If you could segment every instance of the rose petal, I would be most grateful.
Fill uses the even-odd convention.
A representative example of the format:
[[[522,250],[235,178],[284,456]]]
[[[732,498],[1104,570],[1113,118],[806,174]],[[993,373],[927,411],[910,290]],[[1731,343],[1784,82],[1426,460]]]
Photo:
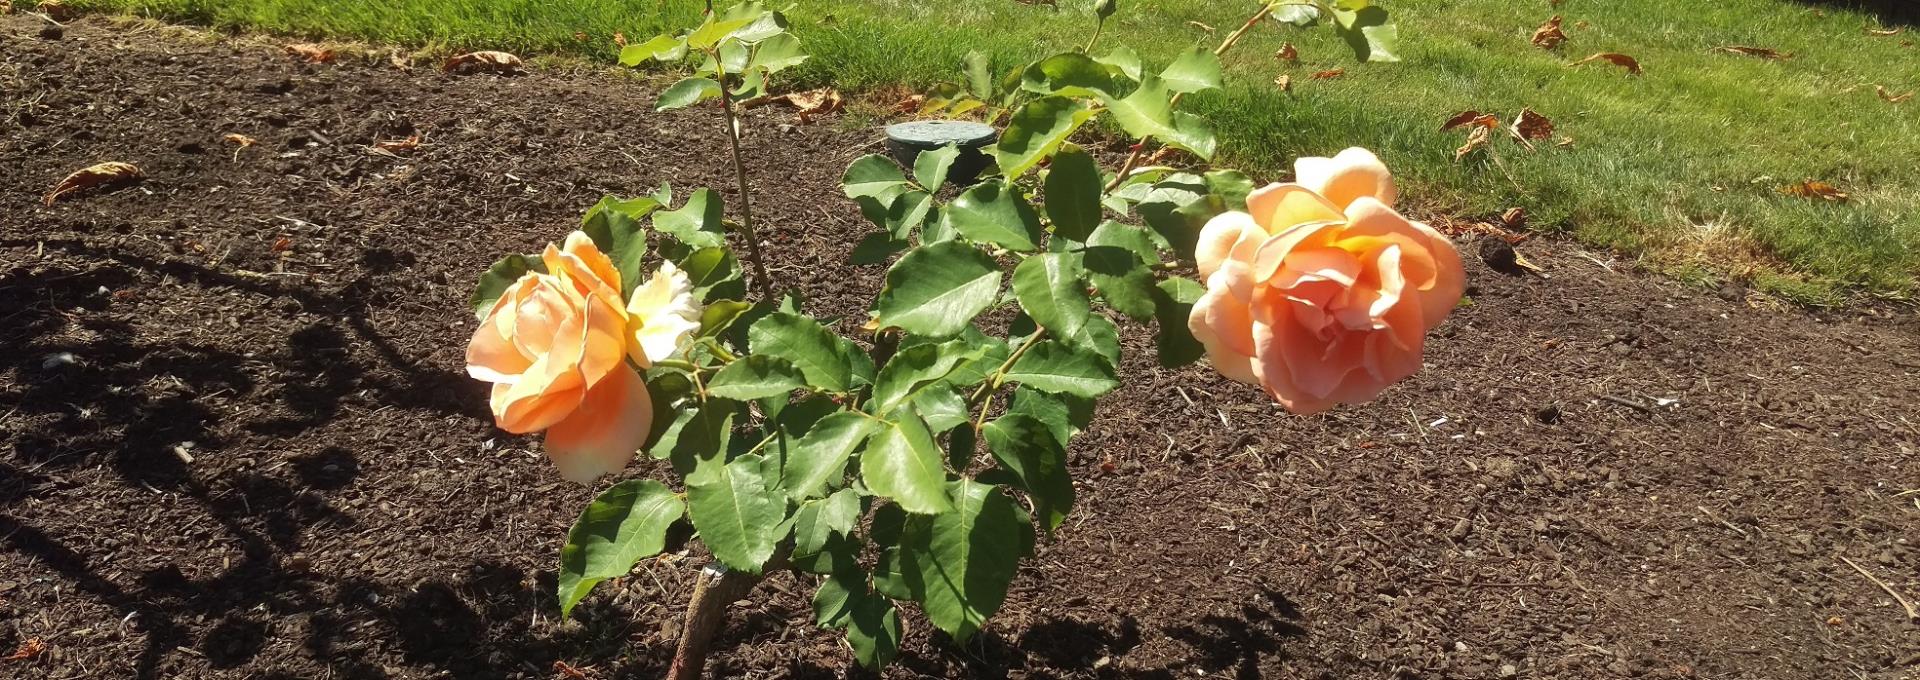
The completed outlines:
[[[1277,346],[1282,335],[1293,332],[1279,329],[1299,326],[1291,320],[1285,318],[1277,325],[1256,321],[1253,325],[1253,336],[1257,350],[1251,365],[1260,383],[1270,397],[1294,414],[1307,415],[1320,412],[1332,407],[1334,403],[1308,394],[1294,382],[1291,368],[1284,360]]]
[[[1366,149],[1355,147],[1343,150],[1332,158],[1316,157],[1303,157],[1296,160],[1295,167],[1296,182],[1323,197],[1339,209],[1344,209],[1360,197],[1371,197],[1391,206],[1397,196],[1397,191],[1389,171],[1376,155]]]
[[[1229,211],[1216,216],[1208,221],[1199,235],[1195,252],[1196,270],[1202,278],[1208,278],[1244,243],[1250,241],[1257,242],[1267,236],[1265,229],[1259,226],[1250,214],[1238,211]]]
[[[642,378],[630,367],[622,364],[587,392],[578,407],[570,415],[547,430],[545,450],[564,479],[585,485],[604,475],[617,472],[628,464],[643,445],[650,431],[653,417],[653,406]]]
[[[511,287],[495,304],[485,320],[480,323],[471,340],[466,355],[467,372],[474,378],[495,383],[512,383],[531,365],[532,359],[522,353],[517,345],[503,332],[503,328],[510,331],[513,327],[511,318],[515,310],[513,299],[515,290],[535,283],[535,275],[529,274]]]
[[[1236,298],[1229,286],[1219,285],[1220,277],[1216,276],[1208,291],[1193,306],[1189,319],[1189,331],[1208,348],[1210,355],[1226,352],[1243,357],[1251,356],[1255,350],[1251,333],[1252,318],[1247,301]]]
[[[1247,198],[1249,211],[1255,222],[1262,226],[1268,234],[1277,235],[1288,229],[1305,223],[1342,221],[1344,217],[1339,208],[1311,190],[1298,184],[1272,184],[1252,192]]]
[[[685,339],[699,329],[701,308],[693,296],[691,278],[668,261],[645,283],[635,289],[627,306],[628,332],[633,340],[628,350],[635,362],[644,367],[673,355]]]

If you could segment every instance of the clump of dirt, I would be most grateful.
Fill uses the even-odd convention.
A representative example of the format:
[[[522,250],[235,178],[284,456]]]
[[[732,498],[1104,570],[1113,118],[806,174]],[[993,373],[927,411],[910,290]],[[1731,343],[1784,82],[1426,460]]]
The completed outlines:
[[[492,429],[480,385],[462,375],[469,286],[490,258],[559,238],[601,194],[712,186],[731,197],[713,110],[653,114],[644,84],[591,71],[466,76],[297,61],[266,45],[129,34],[83,19],[51,42],[34,19],[0,17],[0,347],[0,655],[38,640],[39,654],[0,665],[7,677],[557,677],[557,661],[597,678],[657,676],[665,667],[699,554],[670,555],[595,593],[566,622],[556,619],[553,567],[564,530],[592,491],[558,481],[531,441]],[[1920,633],[1887,592],[1841,561],[1845,556],[1910,600],[1920,592],[1920,327],[1909,312],[1829,318],[1770,310],[1603,264],[1565,244],[1533,241],[1520,249],[1553,278],[1503,276],[1473,264],[1471,301],[1430,341],[1427,370],[1373,404],[1296,418],[1202,366],[1167,371],[1154,365],[1150,329],[1127,326],[1125,380],[1073,453],[1080,505],[1061,535],[1024,568],[1003,612],[977,640],[955,649],[916,619],[895,677],[1438,677],[1897,678],[1920,672]],[[825,120],[794,128],[770,109],[752,114],[747,142],[774,275],[852,327],[877,290],[880,269],[843,264],[865,225],[837,189],[841,169],[882,137]],[[810,626],[810,582],[781,574],[732,614],[710,669],[715,677],[827,677],[851,664],[836,635]],[[139,165],[143,183],[42,206],[39,198],[67,172],[109,159]],[[374,143],[417,135],[418,149],[376,152]]]

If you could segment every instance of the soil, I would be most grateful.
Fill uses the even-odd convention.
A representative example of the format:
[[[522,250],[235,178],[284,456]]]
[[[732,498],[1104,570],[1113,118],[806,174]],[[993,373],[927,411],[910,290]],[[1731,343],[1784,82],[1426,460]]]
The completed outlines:
[[[646,83],[596,70],[457,76],[372,63],[305,65],[260,42],[79,20],[55,40],[21,15],[0,18],[0,597],[0,653],[40,651],[0,662],[0,676],[24,678],[475,678],[656,677],[665,669],[699,551],[652,560],[560,621],[552,596],[558,544],[591,490],[560,482],[533,442],[492,428],[480,384],[462,374],[469,286],[490,258],[559,238],[601,194],[728,185],[714,110],[653,114]],[[1169,678],[1920,678],[1920,626],[1844,557],[1909,600],[1920,599],[1920,329],[1911,310],[1862,309],[1816,314],[1662,279],[1563,242],[1540,239],[1519,248],[1552,277],[1502,275],[1471,261],[1472,299],[1430,340],[1427,370],[1368,405],[1297,418],[1201,365],[1170,371],[1154,364],[1150,328],[1128,326],[1124,382],[1072,453],[1080,501],[1067,527],[1028,564],[990,630],[957,648],[910,615],[908,648],[886,677]],[[847,161],[878,149],[876,130],[836,117],[788,127],[790,113],[766,108],[749,117],[747,143],[774,274],[827,312],[856,315],[875,295],[879,270],[842,264],[865,225],[836,187]],[[709,675],[764,678],[857,675],[837,634],[811,626],[810,583],[779,574],[731,612]],[[70,171],[109,159],[139,165],[144,182],[41,204],[42,195]],[[421,148],[382,156],[368,145],[418,133]],[[663,476],[645,461],[626,474]]]

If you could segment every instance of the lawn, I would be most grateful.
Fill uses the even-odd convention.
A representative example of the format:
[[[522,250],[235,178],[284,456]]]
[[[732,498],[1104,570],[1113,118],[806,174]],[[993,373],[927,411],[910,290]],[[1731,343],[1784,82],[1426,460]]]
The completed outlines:
[[[1357,64],[1333,32],[1268,24],[1227,57],[1229,88],[1190,100],[1192,109],[1214,120],[1224,142],[1221,162],[1280,179],[1292,157],[1359,145],[1379,149],[1401,176],[1416,211],[1485,219],[1515,205],[1526,208],[1535,227],[1567,231],[1587,243],[1639,253],[1669,272],[1740,279],[1805,302],[1830,302],[1855,292],[1910,297],[1920,276],[1920,168],[1913,164],[1914,139],[1920,138],[1920,100],[1885,102],[1875,86],[1897,95],[1920,89],[1920,54],[1910,32],[1880,37],[1863,29],[1880,27],[1869,14],[1774,0],[1728,0],[1713,3],[1571,0],[1555,10],[1538,1],[1522,11],[1504,0],[1386,2],[1400,24],[1402,64]],[[476,48],[613,57],[612,33],[640,38],[691,22],[701,3],[685,0],[543,1],[539,0],[71,0],[76,5],[213,25],[454,49]],[[793,72],[799,81],[863,90],[955,79],[962,55],[975,48],[990,53],[998,70],[1083,43],[1092,24],[1089,0],[1061,0],[1059,9],[1001,0],[800,0],[788,12],[814,60]],[[1124,0],[1102,45],[1128,44],[1153,61],[1194,44],[1214,44],[1250,12],[1250,2],[1224,0]],[[1553,120],[1571,146],[1546,145],[1531,153],[1496,139],[1499,163],[1483,157],[1453,160],[1464,135],[1440,130],[1442,121],[1467,108],[1497,113],[1505,120],[1527,106]],[[1569,43],[1553,53],[1529,45],[1531,31],[1555,12],[1564,15]],[[1639,77],[1605,64],[1568,68],[1566,63],[1602,50],[1635,56],[1646,69]],[[1827,181],[1850,196],[1845,202],[1789,197],[1781,188],[1807,180]],[[1775,60],[1714,49],[1732,45],[1766,47],[1792,56]],[[1300,64],[1282,64],[1273,55],[1285,41],[1298,45]],[[1272,82],[1283,72],[1293,77],[1292,92],[1281,92]],[[1338,78],[1310,79],[1315,72],[1345,68]]]

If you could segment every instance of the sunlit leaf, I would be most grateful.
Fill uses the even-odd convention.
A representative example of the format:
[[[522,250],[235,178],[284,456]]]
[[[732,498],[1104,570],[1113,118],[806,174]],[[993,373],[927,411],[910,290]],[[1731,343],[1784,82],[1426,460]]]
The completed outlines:
[[[1004,176],[1010,180],[1017,178],[1052,154],[1084,123],[1093,116],[1094,111],[1081,101],[1064,97],[1050,96],[1028,101],[1014,113],[995,148],[996,161]]]
[[[763,458],[757,454],[741,456],[716,468],[714,476],[702,484],[689,483],[687,494],[691,519],[703,542],[719,560],[730,568],[757,575],[771,556],[780,537],[775,530],[783,522],[787,500],[776,492],[769,490],[763,475]]]
[[[1041,223],[1031,204],[1015,189],[1000,181],[988,181],[973,186],[952,201],[943,215],[945,224],[967,238],[977,241],[995,244],[1015,251],[1029,251],[1037,249],[1041,234]]]
[[[909,513],[934,514],[946,512],[952,508],[945,491],[946,475],[943,456],[932,433],[918,415],[910,410],[896,412],[896,420],[884,421],[870,438],[861,454],[861,479],[876,494],[892,500]]]
[[[625,576],[639,560],[659,554],[663,549],[668,528],[685,514],[685,507],[680,498],[661,483],[651,480],[628,480],[615,485],[599,495],[585,508],[569,532],[561,553],[561,564],[558,576],[558,595],[563,618],[601,580]]]
[[[952,336],[968,326],[973,318],[992,304],[998,296],[1002,275],[997,263],[984,252],[959,241],[948,241],[912,249],[889,269],[884,287],[875,305],[878,323],[883,327],[899,328],[915,334],[933,337]]]

